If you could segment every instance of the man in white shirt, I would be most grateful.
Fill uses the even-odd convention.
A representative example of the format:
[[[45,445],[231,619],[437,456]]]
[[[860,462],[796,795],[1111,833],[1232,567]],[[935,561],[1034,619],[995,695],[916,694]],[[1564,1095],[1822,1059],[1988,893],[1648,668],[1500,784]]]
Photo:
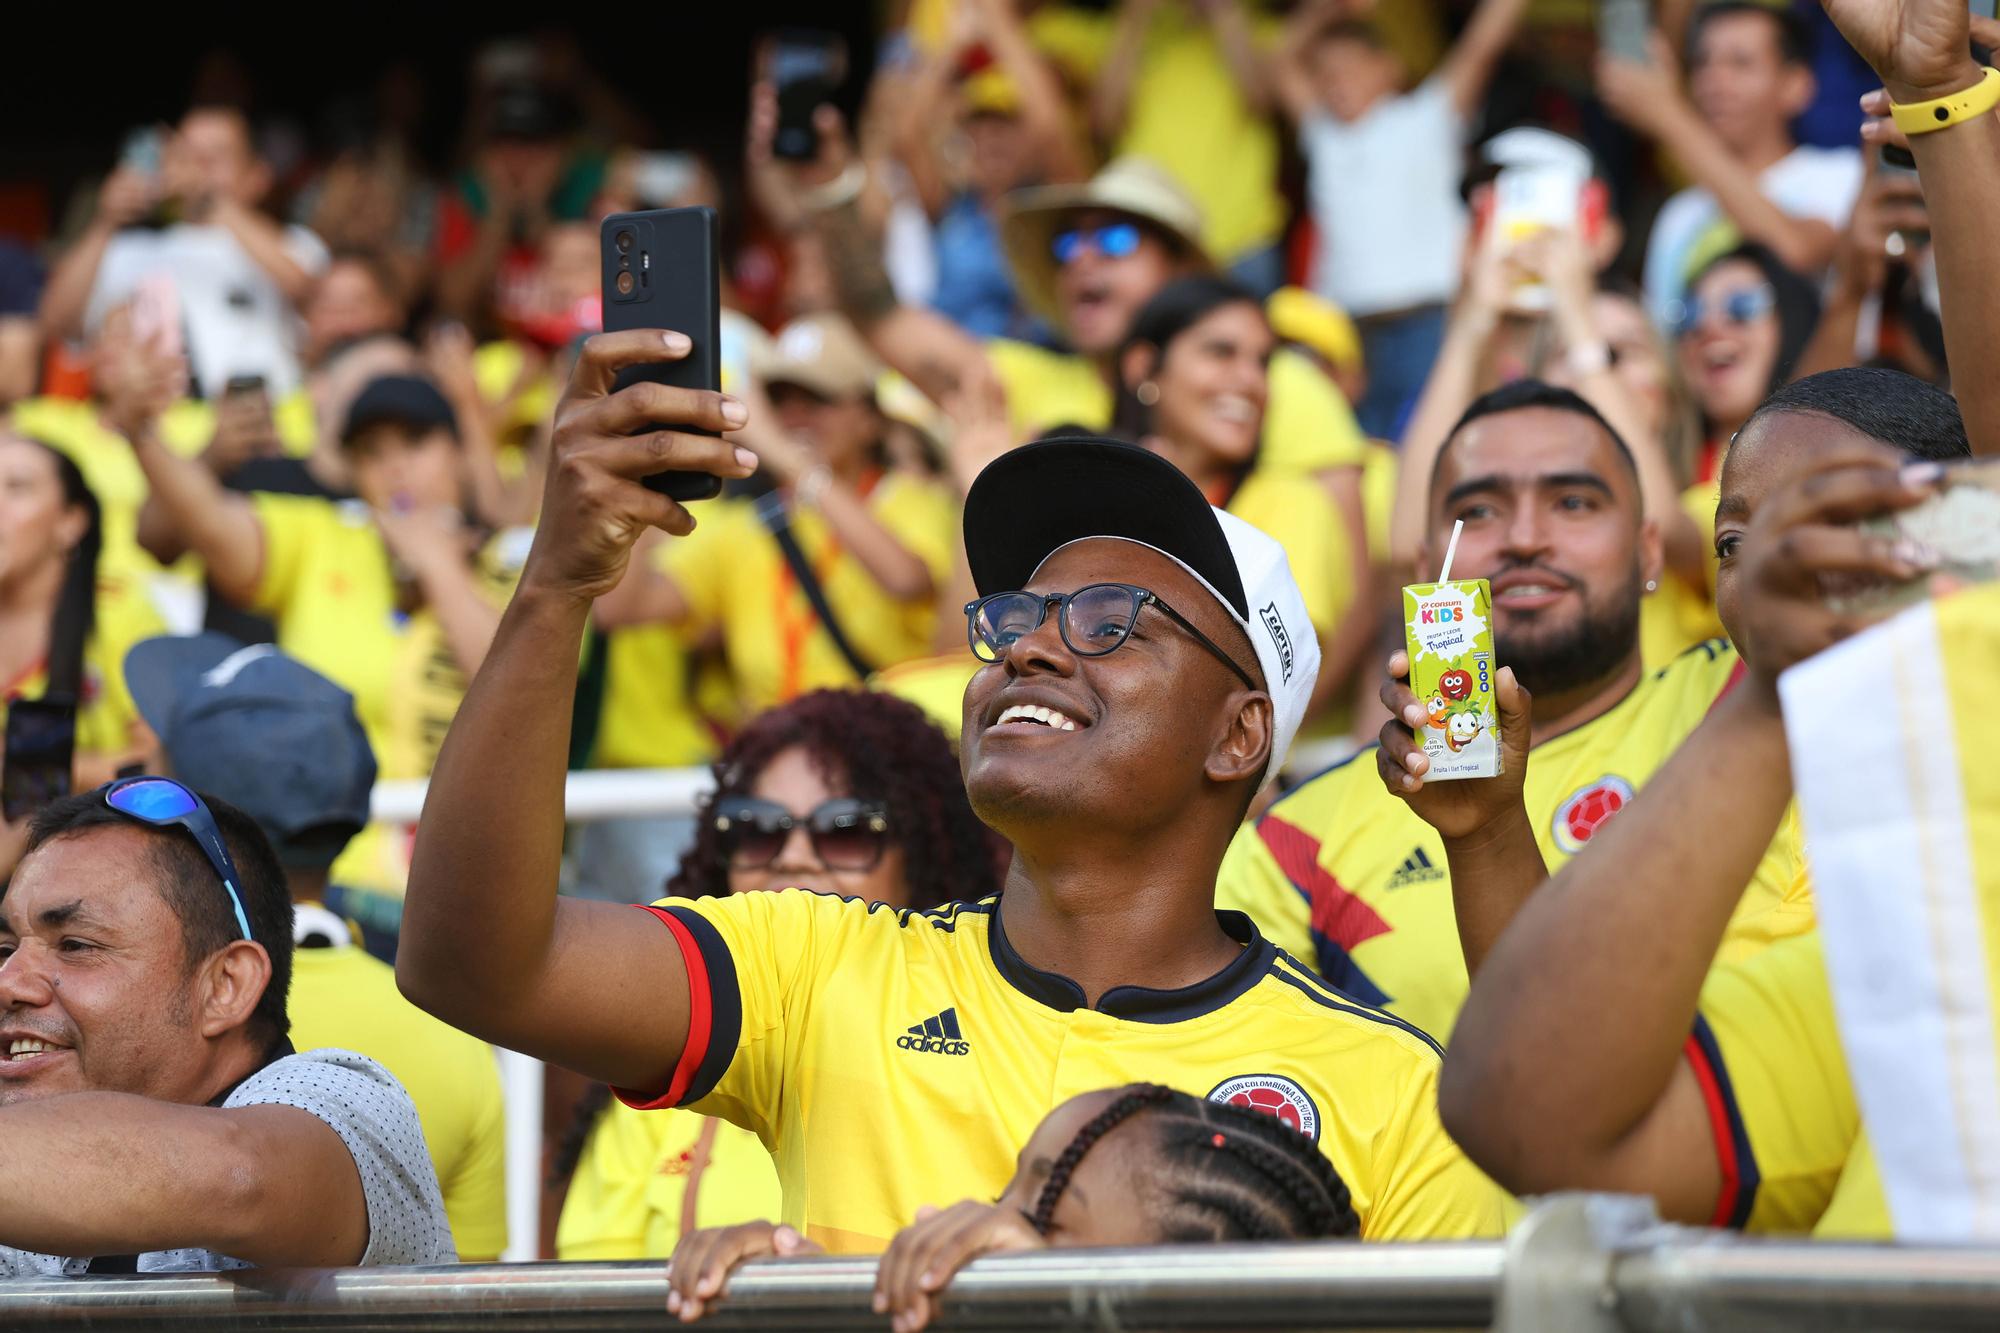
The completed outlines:
[[[328,261],[324,245],[305,228],[280,226],[257,209],[270,184],[270,172],[255,154],[248,125],[239,111],[217,107],[196,107],[162,145],[156,170],[137,160],[123,161],[103,183],[94,220],[52,272],[40,307],[44,326],[52,336],[73,337],[93,332],[110,310],[133,299],[145,285],[171,284],[168,307],[177,311],[193,373],[205,397],[216,397],[232,377],[260,376],[273,397],[290,391],[299,380],[297,308]]]
[[[292,909],[284,876],[264,835],[246,814],[161,777],[136,777],[57,801],[36,814],[24,856],[0,899],[0,1203],[0,1280],[107,1272],[216,1271],[254,1266],[332,1266],[451,1263],[454,1247],[416,1111],[407,1093],[379,1064],[346,1050],[292,1051],[286,1002],[293,948]]]
[[[1797,144],[1790,126],[1812,101],[1815,85],[1808,61],[1806,28],[1789,9],[1742,0],[1717,0],[1698,9],[1689,31],[1689,85],[1683,93],[1666,43],[1655,35],[1650,65],[1608,55],[1600,59],[1597,90],[1610,110],[1633,129],[1659,142],[1695,182],[1671,198],[1657,217],[1648,246],[1644,276],[1647,300],[1663,323],[1684,294],[1688,276],[1704,262],[1746,240],[1763,243],[1794,271],[1814,278],[1830,263],[1862,182],[1863,166],[1858,150],[1818,148]]]

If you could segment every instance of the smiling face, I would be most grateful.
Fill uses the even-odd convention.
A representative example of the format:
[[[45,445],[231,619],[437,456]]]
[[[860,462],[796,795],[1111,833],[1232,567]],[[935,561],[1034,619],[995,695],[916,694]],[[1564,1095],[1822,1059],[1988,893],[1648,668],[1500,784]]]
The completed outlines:
[[[1472,685],[1472,679],[1469,673],[1463,670],[1454,669],[1443,673],[1438,680],[1439,689],[1446,698],[1453,701],[1461,701],[1469,697]]]
[[[1112,1127],[1083,1155],[1054,1207],[1046,1239],[1051,1246],[1152,1245],[1167,1239],[1152,1217],[1153,1210],[1133,1205],[1146,1185],[1157,1155],[1147,1149],[1150,1126],[1143,1110]],[[1055,1162],[1082,1129],[1126,1090],[1114,1088],[1077,1095],[1048,1112],[1018,1155],[1014,1174],[997,1203],[1031,1215]]]
[[[1153,412],[1154,431],[1179,446],[1199,451],[1218,463],[1237,467],[1250,461],[1261,435],[1268,392],[1268,365],[1277,342],[1261,309],[1251,301],[1219,306],[1172,339],[1149,374],[1137,366],[1126,367],[1128,387],[1150,378],[1160,393]]]
[[[1758,13],[1745,11],[1717,15],[1701,23],[1689,71],[1689,95],[1706,121],[1734,152],[1752,151],[1785,134],[1788,122],[1803,111],[1814,95],[1811,75],[1804,67],[1785,61],[1776,19]]]
[[[1533,693],[1555,695],[1613,677],[1636,653],[1639,606],[1644,580],[1657,577],[1661,563],[1659,538],[1642,519],[1636,476],[1600,425],[1577,412],[1535,405],[1477,418],[1453,439],[1442,456],[1432,487],[1431,526],[1419,568],[1435,569],[1456,519],[1465,523],[1453,566],[1454,577],[1490,579],[1497,655]]]
[[[1678,349],[1684,376],[1705,418],[1725,437],[1741,425],[1769,393],[1780,348],[1781,329],[1778,311],[1760,295],[1769,290],[1763,271],[1746,259],[1729,259],[1714,264],[1696,281],[1689,295],[1702,306],[1700,321],[1679,334]],[[1766,307],[1739,323],[1727,311],[1732,299]]]
[[[203,1065],[205,1042],[195,1021],[197,978],[186,965],[181,927],[156,884],[161,871],[150,854],[148,831],[114,827],[57,837],[25,857],[0,901],[0,1104],[86,1090],[124,1092],[184,1102]]]
[[[1137,837],[1185,819],[1192,806],[1236,792],[1261,772],[1270,744],[1270,701],[1247,690],[1233,672],[1156,607],[1144,607],[1125,644],[1105,656],[1081,657],[1063,643],[1055,613],[978,671],[965,693],[961,754],[968,795],[982,821],[1019,844],[1041,829],[1064,831],[1082,827],[1105,839]],[[1150,589],[1258,679],[1258,664],[1243,631],[1192,575],[1158,551],[1116,539],[1091,539],[1066,546],[1043,563],[1026,590],[1054,595],[1110,581]],[[1214,774],[1248,765],[1249,772],[1220,781]]]
[[[1095,244],[1084,244],[1070,261],[1058,269],[1055,291],[1069,340],[1081,355],[1096,357],[1112,353],[1124,339],[1138,310],[1182,267],[1169,244],[1150,228],[1141,224],[1137,247],[1131,254],[1115,257],[1104,255]],[[1104,210],[1085,210],[1061,221],[1055,231],[1079,230],[1087,233],[1103,226],[1134,221],[1126,215]]]

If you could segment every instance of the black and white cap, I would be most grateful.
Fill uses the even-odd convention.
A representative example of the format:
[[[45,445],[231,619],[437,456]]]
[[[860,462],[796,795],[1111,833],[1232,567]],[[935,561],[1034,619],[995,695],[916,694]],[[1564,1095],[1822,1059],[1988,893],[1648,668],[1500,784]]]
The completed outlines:
[[[1253,647],[1274,709],[1274,737],[1267,775],[1279,768],[1303,719],[1321,663],[1317,639],[1282,546],[1250,524],[1210,505],[1200,489],[1165,458],[1133,445],[1106,438],[1082,436],[1040,440],[1006,453],[982,470],[967,494],[963,531],[970,571],[980,595],[1023,588],[1051,555],[1073,542],[1096,538],[1127,540],[1158,551],[1188,570],[1243,629]]]

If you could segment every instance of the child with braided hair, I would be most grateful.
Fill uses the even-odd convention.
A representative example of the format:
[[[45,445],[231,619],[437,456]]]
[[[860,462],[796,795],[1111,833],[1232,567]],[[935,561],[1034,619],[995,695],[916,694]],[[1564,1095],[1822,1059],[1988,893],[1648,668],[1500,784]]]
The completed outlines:
[[[992,1204],[971,1199],[944,1210],[926,1209],[893,1240],[877,1271],[876,1309],[891,1314],[895,1333],[915,1333],[936,1313],[938,1295],[960,1268],[981,1254],[1037,1248],[1359,1237],[1359,1224],[1345,1182],[1309,1138],[1275,1116],[1150,1083],[1074,1096],[1045,1117],[1021,1153],[1008,1188]]]

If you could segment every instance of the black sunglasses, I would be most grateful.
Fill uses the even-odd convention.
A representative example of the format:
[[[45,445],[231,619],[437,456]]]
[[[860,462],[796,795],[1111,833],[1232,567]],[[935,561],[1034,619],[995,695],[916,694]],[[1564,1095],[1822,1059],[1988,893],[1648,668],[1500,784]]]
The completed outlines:
[[[793,829],[804,827],[820,864],[831,870],[867,871],[880,862],[891,826],[883,804],[849,797],[828,799],[806,815],[798,816],[774,801],[748,796],[726,796],[718,799],[709,816],[733,868],[752,869],[767,867],[779,856]]]
[[[1249,689],[1259,689],[1252,678],[1228,653],[1153,592],[1131,585],[1101,582],[1067,594],[1038,594],[1022,591],[996,592],[967,604],[968,638],[974,655],[984,662],[1000,662],[1013,643],[1042,626],[1051,606],[1061,608],[1057,625],[1063,642],[1078,657],[1101,657],[1114,652],[1128,640],[1142,607],[1151,606],[1165,614],[1231,670]]]

